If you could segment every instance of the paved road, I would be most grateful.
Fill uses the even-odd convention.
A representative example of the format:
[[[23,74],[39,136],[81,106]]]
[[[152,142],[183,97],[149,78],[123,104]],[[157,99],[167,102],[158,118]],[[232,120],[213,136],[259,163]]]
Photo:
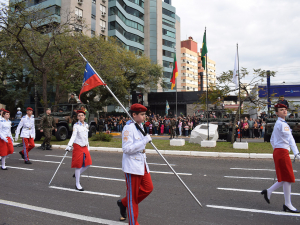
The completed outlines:
[[[148,155],[148,160],[154,185],[154,192],[140,204],[140,210],[139,223],[143,225],[222,224],[299,224],[300,215],[284,213],[281,208],[284,201],[281,189],[278,194],[273,194],[271,198],[271,205],[267,204],[259,192],[263,189],[272,185],[274,174],[272,160],[237,159],[166,156],[167,160],[174,165],[174,169],[178,172],[203,205],[201,209],[173,174],[169,173],[169,169],[158,155]],[[118,221],[119,213],[116,201],[125,195],[124,173],[120,170],[122,154],[118,153],[91,152],[94,167],[89,168],[81,179],[81,183],[86,192],[74,191],[75,181],[72,177],[74,170],[70,168],[71,158],[67,157],[49,188],[48,184],[65,151],[56,149],[49,151],[34,149],[29,153],[33,165],[25,165],[18,154],[19,148],[15,148],[15,152],[7,160],[7,166],[15,167],[6,171],[0,170],[1,183],[0,188],[0,225],[39,224],[54,225],[71,224],[126,224]],[[294,165],[294,169],[299,171],[295,173],[297,180],[292,187],[292,201],[295,207],[300,207],[300,163]]]

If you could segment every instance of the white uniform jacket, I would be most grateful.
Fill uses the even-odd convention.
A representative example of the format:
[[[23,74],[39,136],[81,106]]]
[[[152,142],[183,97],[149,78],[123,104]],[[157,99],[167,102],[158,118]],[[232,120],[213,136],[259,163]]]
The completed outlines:
[[[145,164],[146,166],[147,172],[149,172],[149,168],[147,163],[146,160],[146,154],[141,152],[145,149],[145,145],[143,139],[144,138],[141,132],[136,128],[134,123],[133,122],[129,122],[129,124],[125,125],[123,130],[122,133],[122,148],[123,152],[122,165],[122,170],[126,173],[128,173],[138,175],[144,175],[145,171]],[[143,129],[142,125],[141,128]]]
[[[0,121],[0,138],[3,140],[7,140],[7,137],[10,137],[13,143],[13,140],[11,132],[11,122],[9,119],[8,121],[3,118]]]
[[[295,155],[299,153],[299,152],[297,147],[293,136],[290,128],[286,121],[279,117],[275,124],[270,141],[273,148],[273,149],[278,148],[283,148],[288,150],[289,152],[291,148],[294,154]]]
[[[70,140],[68,144],[68,146],[72,146],[74,142],[75,143],[81,146],[81,147],[88,146],[89,149],[88,136],[89,128],[88,124],[84,122],[84,124],[82,124],[79,120],[78,122],[74,124],[73,128],[73,132]]]
[[[21,127],[22,129],[22,131],[20,137],[23,138],[32,138],[34,139],[36,134],[35,131],[35,126],[34,117],[32,114],[31,117],[28,117],[28,115],[25,116],[23,116],[17,128],[16,133],[16,137],[18,137],[20,132]]]

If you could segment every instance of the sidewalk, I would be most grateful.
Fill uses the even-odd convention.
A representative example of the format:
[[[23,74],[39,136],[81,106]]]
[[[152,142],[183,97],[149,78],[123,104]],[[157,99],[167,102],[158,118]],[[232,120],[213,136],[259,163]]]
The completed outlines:
[[[170,155],[185,156],[204,157],[208,157],[233,158],[237,158],[256,159],[273,159],[273,154],[247,153],[240,153],[218,152],[208,152],[190,151],[168,150],[159,150],[159,152],[163,155]],[[93,151],[114,152],[123,153],[122,148],[100,147],[91,147],[90,145],[90,150]],[[52,148],[61,149],[65,150],[64,149],[68,146],[66,145],[52,145]],[[157,150],[150,149],[146,149],[146,153],[149,154],[159,154],[155,151]],[[292,153],[289,158],[294,159],[294,155]],[[36,144],[36,147],[40,147],[42,145],[40,144]],[[15,145],[13,146],[17,145],[19,144],[13,144]]]

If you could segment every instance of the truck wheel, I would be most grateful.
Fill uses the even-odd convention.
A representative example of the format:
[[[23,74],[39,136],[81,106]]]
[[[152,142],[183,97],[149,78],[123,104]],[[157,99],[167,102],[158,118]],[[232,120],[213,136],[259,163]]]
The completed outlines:
[[[41,132],[36,132],[36,136],[34,140],[35,141],[39,141],[42,137],[43,136]]]
[[[231,142],[231,140],[232,132],[230,130],[229,133],[227,135],[227,142]]]
[[[270,135],[266,135],[265,133],[264,138],[264,142],[270,142]]]
[[[91,125],[89,129],[89,133],[88,136],[89,138],[96,134],[96,126],[92,125]]]
[[[64,126],[60,126],[59,128],[58,126],[57,132],[55,134],[56,138],[58,141],[62,141],[66,140],[68,135],[68,131],[66,127]]]

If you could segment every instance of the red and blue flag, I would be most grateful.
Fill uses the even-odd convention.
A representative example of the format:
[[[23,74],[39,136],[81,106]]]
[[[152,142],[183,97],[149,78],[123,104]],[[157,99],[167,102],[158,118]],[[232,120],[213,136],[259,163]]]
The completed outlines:
[[[98,75],[96,73],[91,67],[87,62],[85,70],[84,75],[82,86],[79,96],[79,100],[80,99],[81,94],[90,90],[98,86],[102,85],[106,85],[106,84],[102,82]]]

